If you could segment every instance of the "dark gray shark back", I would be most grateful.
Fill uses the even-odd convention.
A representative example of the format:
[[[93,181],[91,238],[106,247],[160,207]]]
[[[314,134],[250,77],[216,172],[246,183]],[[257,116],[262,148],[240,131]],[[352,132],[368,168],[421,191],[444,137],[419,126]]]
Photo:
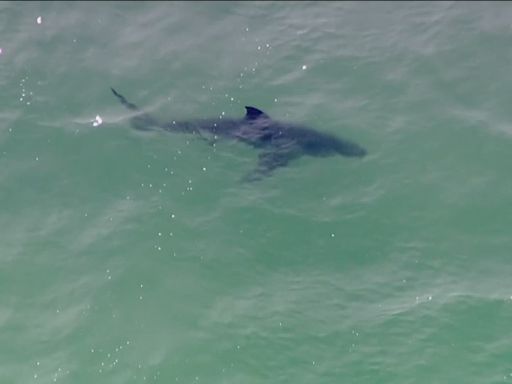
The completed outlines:
[[[324,133],[305,127],[273,120],[266,113],[252,106],[246,106],[246,113],[243,119],[217,119],[162,123],[147,113],[142,112],[136,105],[130,102],[111,87],[113,93],[124,107],[130,110],[140,112],[130,119],[137,130],[163,129],[170,132],[199,134],[202,138],[202,133],[211,134],[214,138],[221,137],[232,138],[245,143],[261,150],[258,165],[244,180],[251,181],[257,180],[269,175],[277,168],[286,166],[290,161],[303,155],[322,157],[338,154],[349,157],[361,157],[366,155],[366,150],[355,143]]]

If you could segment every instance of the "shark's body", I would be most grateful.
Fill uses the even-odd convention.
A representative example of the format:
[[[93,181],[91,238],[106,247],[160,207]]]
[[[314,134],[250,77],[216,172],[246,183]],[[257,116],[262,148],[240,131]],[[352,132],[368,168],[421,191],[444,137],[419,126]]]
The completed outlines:
[[[245,180],[255,180],[268,175],[276,168],[285,166],[292,160],[304,155],[323,157],[337,154],[350,157],[361,157],[366,154],[366,150],[355,143],[341,139],[329,134],[319,132],[303,126],[273,120],[266,114],[257,108],[246,106],[246,114],[244,118],[238,119],[223,118],[182,121],[162,122],[146,113],[140,111],[137,106],[129,102],[112,88],[113,93],[127,109],[141,112],[132,118],[132,123],[136,129],[143,130],[160,129],[171,132],[197,134],[201,136],[205,133],[211,134],[216,139],[221,137],[235,139],[256,148],[263,150],[260,154],[257,168],[247,176]]]

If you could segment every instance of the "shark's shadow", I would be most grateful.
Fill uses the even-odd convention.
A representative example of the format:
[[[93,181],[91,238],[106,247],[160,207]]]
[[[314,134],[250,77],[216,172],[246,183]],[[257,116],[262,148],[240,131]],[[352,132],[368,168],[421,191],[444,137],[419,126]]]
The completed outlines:
[[[228,138],[240,141],[260,150],[258,165],[254,170],[244,177],[244,181],[254,181],[269,175],[277,168],[286,166],[289,162],[303,155],[322,157],[334,155],[341,155],[351,157],[362,157],[366,154],[366,150],[355,143],[337,137],[329,134],[316,131],[310,128],[298,125],[274,120],[257,108],[246,106],[246,115],[240,119],[223,118],[182,121],[163,122],[139,109],[136,105],[130,102],[115,90],[111,88],[114,94],[126,108],[138,112],[131,120],[132,125],[139,130],[151,130],[160,129],[171,132],[195,134],[201,136],[208,133],[215,140],[219,138]]]

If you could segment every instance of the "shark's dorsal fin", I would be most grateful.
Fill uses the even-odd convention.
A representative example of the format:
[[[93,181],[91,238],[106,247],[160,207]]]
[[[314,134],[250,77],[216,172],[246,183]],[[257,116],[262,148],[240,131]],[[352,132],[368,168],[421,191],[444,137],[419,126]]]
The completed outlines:
[[[269,116],[267,114],[260,110],[254,107],[250,106],[245,106],[246,112],[245,119],[249,120],[253,120],[261,118],[268,118]]]

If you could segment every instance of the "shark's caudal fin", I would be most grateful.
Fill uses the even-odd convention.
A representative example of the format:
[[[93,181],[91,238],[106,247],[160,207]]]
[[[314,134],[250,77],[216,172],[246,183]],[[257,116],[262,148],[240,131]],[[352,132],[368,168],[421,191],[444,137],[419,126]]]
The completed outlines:
[[[157,119],[149,114],[142,111],[139,107],[132,103],[128,102],[124,96],[118,93],[115,89],[111,88],[113,93],[119,100],[123,106],[130,110],[139,112],[131,118],[131,122],[134,128],[138,130],[145,131],[153,130],[155,128],[164,128],[165,130],[166,125],[162,123]]]
[[[111,86],[111,89],[113,93],[120,101],[125,107],[131,110],[138,111],[139,109],[136,105],[127,101],[125,97],[120,94],[114,89]]]

